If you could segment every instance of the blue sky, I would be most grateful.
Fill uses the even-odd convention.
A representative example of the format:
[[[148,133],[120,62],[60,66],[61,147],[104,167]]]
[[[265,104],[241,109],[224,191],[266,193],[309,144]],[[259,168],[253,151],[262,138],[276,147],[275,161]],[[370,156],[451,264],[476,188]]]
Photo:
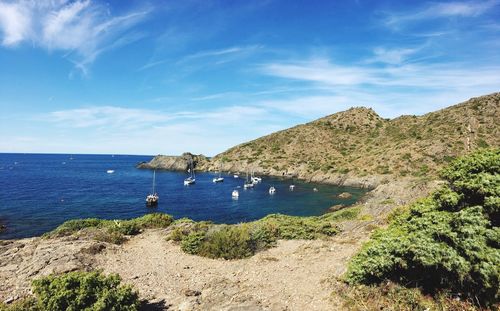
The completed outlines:
[[[421,114],[455,104],[472,97],[500,91],[500,0],[474,1],[284,1],[109,1],[20,1],[0,0],[0,152],[118,153],[133,154],[179,154],[185,151],[214,155],[236,144],[282,129],[355,106],[368,106],[384,117],[395,117],[404,114]]]

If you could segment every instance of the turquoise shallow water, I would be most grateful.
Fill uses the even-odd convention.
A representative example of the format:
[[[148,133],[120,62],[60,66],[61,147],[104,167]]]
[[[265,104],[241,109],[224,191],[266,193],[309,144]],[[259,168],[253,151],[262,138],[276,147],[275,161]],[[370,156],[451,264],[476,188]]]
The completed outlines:
[[[216,175],[209,173],[201,173],[196,175],[196,185],[184,186],[183,181],[187,174],[180,172],[156,171],[157,191],[160,197],[159,205],[155,208],[146,208],[144,200],[151,188],[152,171],[135,169],[138,162],[151,160],[152,156],[102,155],[22,154],[0,154],[0,222],[8,227],[7,231],[0,234],[0,239],[7,239],[36,236],[53,229],[63,222],[70,219],[93,217],[109,219],[123,219],[136,217],[156,211],[167,213],[177,218],[186,217],[196,220],[209,220],[219,223],[236,223],[258,219],[273,213],[279,213],[298,216],[321,215],[331,206],[337,204],[353,204],[367,191],[360,189],[294,181],[295,189],[292,193],[288,187],[293,181],[263,176],[263,181],[250,190],[243,190],[243,178],[236,179],[231,175],[223,175],[225,182],[214,184],[211,179]],[[352,193],[353,197],[348,200],[336,199],[337,194],[345,191]],[[239,187],[240,197],[236,200],[231,197],[231,192]],[[275,195],[269,195],[268,190],[271,185],[277,189]],[[112,174],[106,173],[110,169],[116,171]],[[319,191],[313,192],[315,186]]]

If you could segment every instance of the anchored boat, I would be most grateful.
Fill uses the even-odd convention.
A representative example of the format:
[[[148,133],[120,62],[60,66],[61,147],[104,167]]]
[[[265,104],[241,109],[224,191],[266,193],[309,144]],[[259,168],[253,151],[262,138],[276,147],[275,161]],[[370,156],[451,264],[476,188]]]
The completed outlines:
[[[152,191],[146,198],[146,205],[149,207],[153,207],[158,205],[159,197],[156,192],[155,189],[155,178],[156,170],[153,171],[153,176]]]
[[[190,173],[190,176],[184,180],[184,184],[185,186],[194,184],[196,180],[195,177],[193,161],[191,160],[190,160],[188,172]]]

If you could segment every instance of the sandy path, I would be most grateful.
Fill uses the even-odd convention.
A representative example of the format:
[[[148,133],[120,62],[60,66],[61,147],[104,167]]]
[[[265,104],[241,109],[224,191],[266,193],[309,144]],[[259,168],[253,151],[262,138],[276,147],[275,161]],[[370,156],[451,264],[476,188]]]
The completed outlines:
[[[170,310],[328,310],[337,309],[331,299],[332,289],[326,279],[342,274],[345,270],[346,261],[357,250],[359,242],[339,243],[339,238],[327,241],[280,241],[277,247],[260,253],[248,259],[229,261],[208,259],[183,253],[178,246],[166,240],[163,231],[151,230],[133,238],[123,246],[106,250],[96,258],[96,266],[103,268],[105,272],[112,272],[120,274],[124,281],[134,285],[140,292],[142,297],[157,301],[163,299]]]

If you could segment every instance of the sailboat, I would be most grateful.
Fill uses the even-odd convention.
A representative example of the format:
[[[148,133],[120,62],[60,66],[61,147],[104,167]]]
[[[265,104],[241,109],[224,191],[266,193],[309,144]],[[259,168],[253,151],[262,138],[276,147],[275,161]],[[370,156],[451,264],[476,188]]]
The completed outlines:
[[[195,177],[193,162],[192,159],[189,164],[190,168],[189,166],[188,172],[190,172],[190,176],[184,180],[184,184],[185,186],[194,184],[196,180]]]
[[[213,182],[215,183],[222,182],[225,180],[223,179],[225,178],[221,177],[222,167],[222,162],[220,163],[219,176],[214,178],[213,177]]]
[[[269,189],[269,194],[274,194],[276,191],[275,187],[273,186],[272,185]]]
[[[248,171],[247,170],[246,176],[246,180],[244,184],[244,189],[251,188],[255,187],[254,186],[254,183],[250,180],[248,175]]]
[[[251,181],[255,184],[256,184],[262,181],[262,178],[255,176],[254,175],[254,171],[252,171],[251,177]]]
[[[154,170],[153,173],[153,177],[152,190],[151,194],[147,195],[146,200],[146,205],[149,207],[153,207],[158,205],[159,196],[157,194],[155,190],[155,180],[156,170]]]

